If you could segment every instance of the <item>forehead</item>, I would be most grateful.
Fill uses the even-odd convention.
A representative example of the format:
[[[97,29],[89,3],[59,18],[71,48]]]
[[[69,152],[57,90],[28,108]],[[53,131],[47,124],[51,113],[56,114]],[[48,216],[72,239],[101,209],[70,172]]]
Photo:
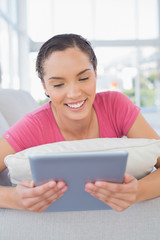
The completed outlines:
[[[65,69],[68,68],[68,69],[77,67],[84,68],[88,67],[92,65],[90,61],[89,56],[78,48],[69,48],[63,51],[56,51],[50,54],[46,60],[44,62],[44,69],[45,71],[50,69],[55,70],[61,69],[61,70],[65,68]]]

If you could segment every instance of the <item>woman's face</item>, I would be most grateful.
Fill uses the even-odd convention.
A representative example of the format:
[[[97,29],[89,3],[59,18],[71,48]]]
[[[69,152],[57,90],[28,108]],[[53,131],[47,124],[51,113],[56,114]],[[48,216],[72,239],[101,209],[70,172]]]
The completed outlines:
[[[44,72],[44,81],[43,86],[45,90],[47,95],[49,95],[52,103],[52,108],[55,114],[58,114],[59,117],[75,120],[81,120],[89,116],[91,111],[93,102],[95,97],[96,87],[96,81],[97,75],[89,59],[88,55],[83,52],[78,48],[69,48],[65,50],[53,52],[45,61],[43,66]]]

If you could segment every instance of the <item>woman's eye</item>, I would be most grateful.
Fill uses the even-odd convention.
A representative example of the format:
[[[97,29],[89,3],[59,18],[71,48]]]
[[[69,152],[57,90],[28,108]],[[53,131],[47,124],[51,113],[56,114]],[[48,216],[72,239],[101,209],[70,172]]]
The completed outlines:
[[[60,87],[64,85],[63,82],[62,84],[57,84],[53,86],[55,87]]]
[[[85,78],[79,79],[79,81],[84,81],[90,79],[87,77]]]

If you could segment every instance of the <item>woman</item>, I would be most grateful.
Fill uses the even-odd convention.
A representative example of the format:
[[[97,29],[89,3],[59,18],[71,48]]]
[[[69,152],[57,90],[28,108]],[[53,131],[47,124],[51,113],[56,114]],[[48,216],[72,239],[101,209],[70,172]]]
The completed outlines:
[[[46,94],[50,97],[50,102],[44,105],[37,110],[27,115],[4,134],[0,141],[0,170],[5,169],[4,159],[8,154],[12,154],[30,147],[54,142],[96,138],[127,136],[129,138],[148,138],[159,139],[159,137],[143,118],[139,110],[127,97],[120,93],[116,92],[106,92],[96,94],[97,64],[97,60],[90,43],[79,35],[70,34],[55,36],[44,43],[39,52],[37,59],[36,68]],[[124,184],[118,184],[98,181],[94,183],[86,183],[85,190],[93,196],[104,202],[117,211],[122,211],[137,202],[160,196],[160,192],[159,188],[160,180],[159,176],[160,170],[159,168],[155,172],[138,181],[132,176],[125,174],[124,180]],[[62,196],[67,189],[65,182],[59,182],[51,181],[36,188],[32,181],[25,180],[13,188],[0,187],[0,207],[4,208],[25,209],[30,211],[41,212],[45,210],[48,206]],[[156,168],[160,167],[160,160],[158,158]]]

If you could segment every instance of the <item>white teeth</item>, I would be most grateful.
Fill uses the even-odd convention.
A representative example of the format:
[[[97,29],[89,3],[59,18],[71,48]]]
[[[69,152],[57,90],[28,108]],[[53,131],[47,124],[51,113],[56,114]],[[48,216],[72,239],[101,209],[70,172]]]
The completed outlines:
[[[80,102],[82,103],[72,104],[66,104],[70,107],[73,108],[77,108],[81,107],[84,103],[84,101]]]

